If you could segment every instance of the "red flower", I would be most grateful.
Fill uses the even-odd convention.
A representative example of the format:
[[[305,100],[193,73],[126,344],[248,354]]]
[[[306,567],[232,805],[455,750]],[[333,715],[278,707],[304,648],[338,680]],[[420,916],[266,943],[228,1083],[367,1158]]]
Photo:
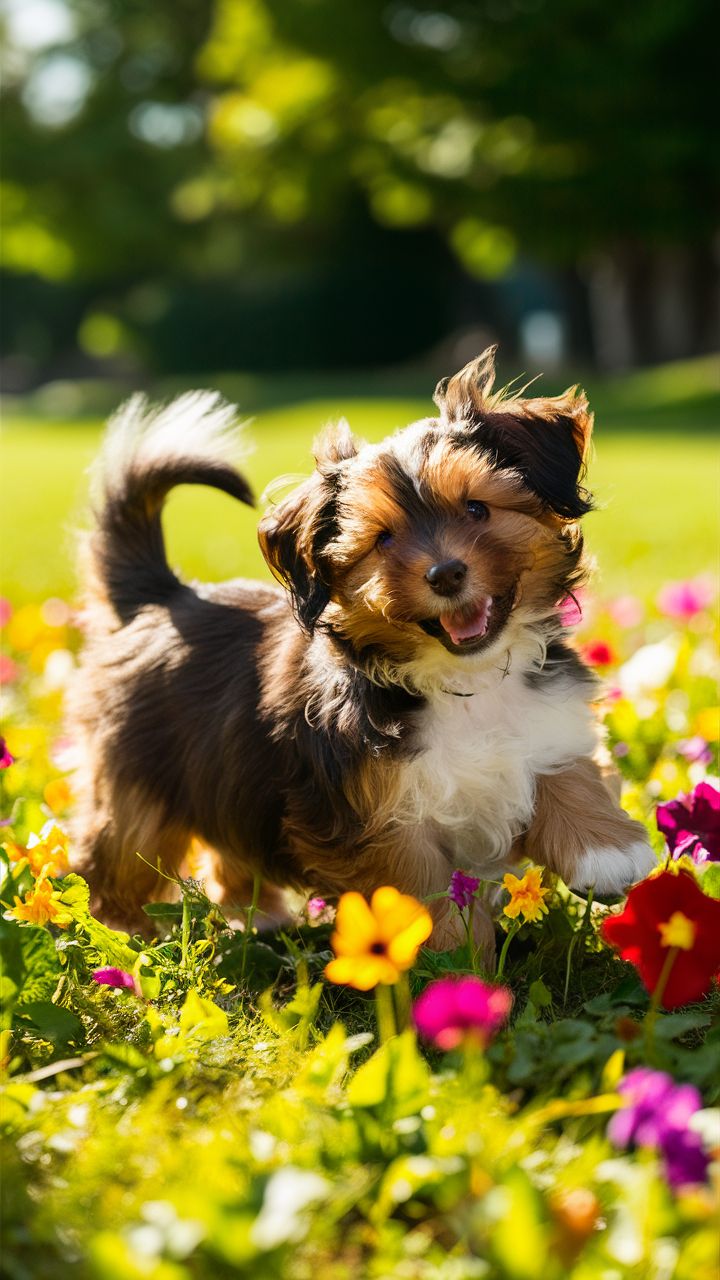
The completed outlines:
[[[607,642],[600,640],[594,640],[582,646],[581,651],[585,659],[590,665],[603,667],[615,664],[618,660],[616,653]]]
[[[675,872],[664,871],[641,882],[629,892],[623,913],[603,921],[602,932],[605,940],[617,949],[622,957],[636,967],[648,991],[652,994],[664,973],[667,979],[659,1001],[664,1008],[672,1008],[697,1000],[707,993],[720,966],[720,902],[704,894],[691,874],[683,870]]]

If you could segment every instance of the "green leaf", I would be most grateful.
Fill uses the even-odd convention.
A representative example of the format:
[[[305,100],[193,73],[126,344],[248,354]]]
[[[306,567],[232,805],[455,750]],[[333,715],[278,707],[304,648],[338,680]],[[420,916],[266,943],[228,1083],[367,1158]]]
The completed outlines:
[[[506,1175],[503,1185],[502,1215],[495,1225],[493,1236],[493,1246],[501,1266],[502,1274],[515,1280],[539,1280],[547,1271],[548,1247],[547,1229],[542,1219],[542,1207],[540,1198],[524,1172],[519,1169],[514,1169]]]
[[[392,1120],[417,1113],[428,1099],[431,1074],[428,1066],[418,1051],[414,1033],[410,1030],[390,1039],[365,1063],[358,1070],[348,1086],[346,1098],[353,1107],[382,1108],[385,1117]]]
[[[54,1042],[64,1044],[83,1035],[82,1021],[68,1010],[49,1001],[34,1001],[23,1003],[18,1010],[18,1014],[24,1019],[29,1019],[43,1037]]]
[[[701,1010],[666,1014],[658,1017],[655,1026],[655,1036],[659,1039],[666,1041],[673,1040],[682,1036],[689,1031],[710,1026],[712,1021],[711,1015]]]
[[[61,900],[71,911],[75,920],[82,923],[89,914],[89,886],[85,880],[77,874],[71,873],[64,877],[60,885],[61,895]]]
[[[206,1042],[228,1034],[229,1029],[227,1015],[211,1000],[202,997],[192,988],[187,995],[180,1016],[180,1033],[185,1039],[197,1042]]]
[[[2,949],[4,975],[15,983],[20,993],[20,999],[29,1001],[49,999],[56,987],[61,968],[53,938],[44,927],[30,924],[22,925],[13,921],[1,921],[0,926],[0,942]]]
[[[549,989],[541,979],[536,979],[530,986],[528,994],[529,1000],[535,1008],[539,1010],[551,1007],[553,1002],[552,995]]]
[[[714,898],[720,898],[720,862],[713,862],[708,865],[699,878],[700,885],[704,893]]]

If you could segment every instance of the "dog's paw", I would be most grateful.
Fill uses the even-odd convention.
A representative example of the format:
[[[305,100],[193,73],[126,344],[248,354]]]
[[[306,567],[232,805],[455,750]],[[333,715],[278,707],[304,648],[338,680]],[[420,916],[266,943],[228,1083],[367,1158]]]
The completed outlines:
[[[635,883],[645,878],[657,865],[657,860],[651,846],[641,839],[623,849],[606,847],[588,849],[579,856],[574,873],[568,886],[584,896],[592,887],[595,897],[623,895]]]

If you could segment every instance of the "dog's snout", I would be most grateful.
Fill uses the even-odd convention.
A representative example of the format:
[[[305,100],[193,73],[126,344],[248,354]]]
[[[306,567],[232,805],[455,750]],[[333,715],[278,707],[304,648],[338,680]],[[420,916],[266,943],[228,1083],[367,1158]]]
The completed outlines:
[[[425,579],[436,593],[443,596],[455,595],[461,588],[467,573],[467,565],[459,559],[453,559],[433,565],[425,574]]]

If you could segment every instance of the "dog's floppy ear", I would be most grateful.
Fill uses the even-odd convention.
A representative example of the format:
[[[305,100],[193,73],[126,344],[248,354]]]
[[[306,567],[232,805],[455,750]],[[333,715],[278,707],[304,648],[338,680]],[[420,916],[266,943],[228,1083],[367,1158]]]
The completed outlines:
[[[287,498],[263,517],[258,527],[258,537],[261,550],[273,574],[290,590],[298,619],[308,631],[312,631],[330,599],[330,587],[318,562],[319,552],[335,533],[335,487],[317,470]]]
[[[298,619],[310,633],[330,600],[329,566],[322,552],[337,532],[337,497],[343,464],[355,457],[362,444],[353,437],[346,419],[328,426],[315,443],[316,472],[261,520],[258,530],[260,546],[267,563],[277,578],[290,589]]]
[[[576,386],[570,387],[561,396],[528,398],[502,391],[493,393],[495,347],[491,347],[452,378],[440,381],[434,397],[446,423],[462,426],[473,443],[492,456],[495,465],[518,471],[529,488],[539,496],[549,509],[565,519],[577,519],[593,508],[591,497],[581,485],[594,421],[584,392]]]

